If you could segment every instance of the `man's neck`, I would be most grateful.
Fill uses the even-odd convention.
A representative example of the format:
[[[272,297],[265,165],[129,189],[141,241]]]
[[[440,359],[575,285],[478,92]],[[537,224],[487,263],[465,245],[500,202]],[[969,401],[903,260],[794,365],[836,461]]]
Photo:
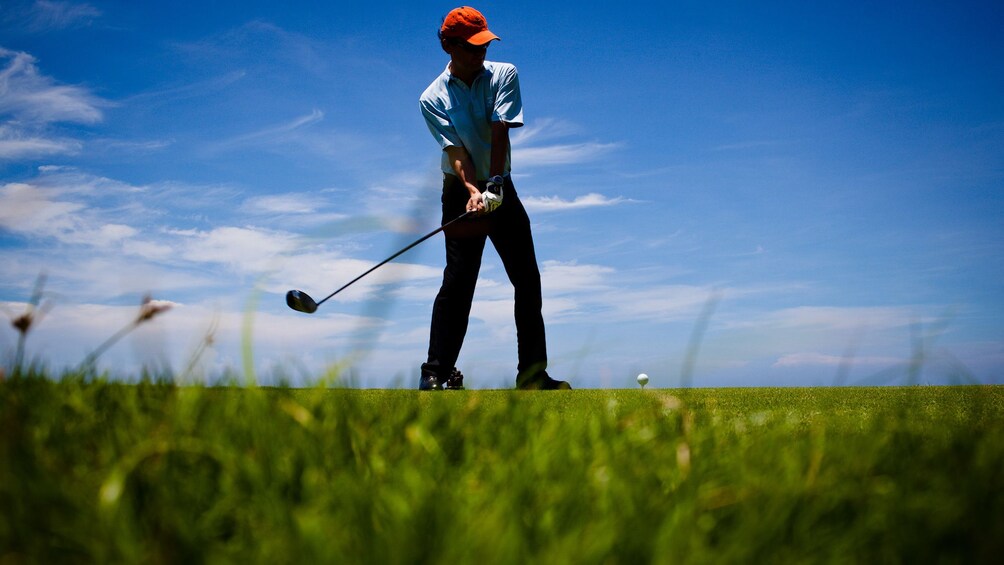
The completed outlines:
[[[455,77],[465,83],[468,87],[472,87],[474,80],[483,72],[483,67],[477,69],[466,71],[462,71],[458,72],[451,61],[450,68],[450,72],[453,77]]]

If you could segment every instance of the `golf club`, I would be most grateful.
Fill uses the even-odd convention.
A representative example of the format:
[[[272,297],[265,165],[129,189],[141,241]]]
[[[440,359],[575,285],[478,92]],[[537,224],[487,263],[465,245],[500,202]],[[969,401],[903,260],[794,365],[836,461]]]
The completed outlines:
[[[468,211],[449,221],[400,250],[355,278],[319,301],[315,301],[305,292],[298,290],[287,291],[286,298],[287,305],[292,309],[309,314],[315,312],[320,305],[383,265],[389,262],[458,221],[476,213]]]

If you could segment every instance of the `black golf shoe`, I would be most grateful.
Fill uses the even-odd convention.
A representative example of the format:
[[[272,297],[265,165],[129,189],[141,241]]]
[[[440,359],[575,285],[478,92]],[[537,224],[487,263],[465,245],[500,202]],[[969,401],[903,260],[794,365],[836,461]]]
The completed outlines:
[[[455,367],[445,382],[445,390],[464,390],[465,388],[463,382],[463,374],[458,370]]]
[[[443,390],[443,386],[436,375],[423,375],[420,380],[419,386],[419,390],[426,391],[439,390]]]
[[[443,390],[443,386],[438,375],[435,372],[423,369],[420,377],[419,390],[425,391],[436,390]]]
[[[567,382],[554,379],[549,376],[545,371],[535,376],[521,381],[517,378],[517,390],[571,390],[571,385]]]

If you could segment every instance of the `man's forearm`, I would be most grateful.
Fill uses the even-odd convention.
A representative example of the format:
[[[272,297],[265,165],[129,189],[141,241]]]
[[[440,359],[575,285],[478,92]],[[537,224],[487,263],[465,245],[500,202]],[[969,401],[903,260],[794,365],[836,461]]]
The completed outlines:
[[[492,141],[490,157],[490,166],[489,177],[504,174],[509,151],[509,126],[503,122],[492,122],[492,130],[491,128]]]
[[[469,199],[466,208],[468,211],[479,212],[483,211],[483,205],[480,191],[477,185],[476,169],[470,156],[464,147],[450,146],[445,148],[451,167],[456,175],[467,189],[469,194]]]
[[[456,175],[472,195],[477,191],[478,193],[476,171],[472,160],[465,148],[457,146],[450,146],[445,149],[447,153],[450,164]]]

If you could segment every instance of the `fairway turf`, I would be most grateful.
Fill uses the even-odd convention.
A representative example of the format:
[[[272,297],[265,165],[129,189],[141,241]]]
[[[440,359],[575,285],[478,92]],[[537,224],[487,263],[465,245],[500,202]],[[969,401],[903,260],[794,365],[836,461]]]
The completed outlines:
[[[361,390],[174,386],[170,384],[112,384],[73,379],[16,378],[0,383],[0,562],[521,563],[991,562],[1004,551],[1004,389],[998,387],[580,390],[566,392]]]

